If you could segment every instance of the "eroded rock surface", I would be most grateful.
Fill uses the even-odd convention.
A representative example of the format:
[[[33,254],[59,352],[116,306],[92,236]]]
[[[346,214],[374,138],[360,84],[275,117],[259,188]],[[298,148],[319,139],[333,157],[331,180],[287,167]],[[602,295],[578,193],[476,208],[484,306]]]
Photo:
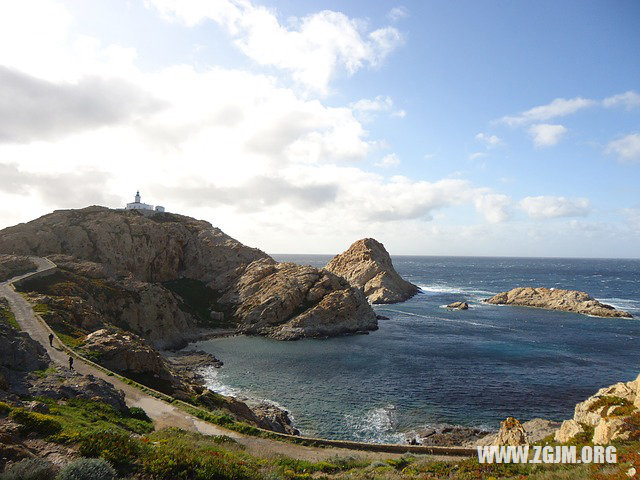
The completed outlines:
[[[506,292],[500,293],[486,300],[487,303],[505,305],[524,306],[572,312],[602,317],[620,317],[631,318],[632,315],[624,311],[618,310],[611,306],[599,302],[585,292],[573,290],[553,289],[542,287],[518,287]]]
[[[150,341],[158,348],[180,347],[186,343],[198,325],[192,309],[184,308],[184,302],[165,287],[166,283],[186,279],[202,282],[215,296],[216,308],[206,314],[211,318],[224,318],[236,325],[239,331],[282,339],[295,339],[307,336],[328,336],[377,329],[376,316],[358,289],[330,273],[310,267],[278,263],[260,250],[244,246],[207,222],[169,213],[143,215],[135,211],[113,210],[102,207],[90,207],[80,210],[59,210],[28,223],[0,230],[0,251],[12,254],[50,256],[62,269],[88,280],[80,283],[82,292],[57,290],[57,297],[77,297],[72,301],[87,311],[94,309],[92,330],[102,327],[100,317],[116,318],[123,326]]]
[[[0,282],[2,282],[13,277],[29,272],[34,271],[38,268],[36,266],[27,256],[18,256],[14,255],[0,254]]]
[[[523,445],[529,443],[526,432],[520,421],[513,417],[507,417],[502,423],[501,421],[500,429],[494,442],[494,445],[499,446],[514,446]]]
[[[366,238],[357,241],[350,246],[348,250],[336,256],[326,265],[325,269],[347,279],[351,284],[363,289],[364,293],[370,302],[376,304],[385,304],[402,302],[410,298],[419,291],[418,287],[401,278],[394,268],[390,257],[383,244],[371,238]]]

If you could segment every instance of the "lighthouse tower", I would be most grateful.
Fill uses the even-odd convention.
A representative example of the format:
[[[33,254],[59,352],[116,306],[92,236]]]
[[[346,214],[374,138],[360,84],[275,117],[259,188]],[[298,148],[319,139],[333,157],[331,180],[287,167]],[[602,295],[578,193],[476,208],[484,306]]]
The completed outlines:
[[[126,204],[126,209],[129,210],[146,210],[153,211],[155,206],[147,204],[141,202],[141,197],[139,191],[137,191],[135,196],[134,198],[134,202]]]

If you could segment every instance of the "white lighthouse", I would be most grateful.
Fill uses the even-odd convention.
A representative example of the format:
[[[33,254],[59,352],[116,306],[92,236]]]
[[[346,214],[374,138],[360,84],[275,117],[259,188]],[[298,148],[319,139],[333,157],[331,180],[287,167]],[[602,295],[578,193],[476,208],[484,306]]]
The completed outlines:
[[[163,212],[165,211],[164,207],[160,206],[155,206],[141,202],[141,196],[138,190],[134,198],[134,202],[126,204],[126,210],[140,210],[144,212]]]

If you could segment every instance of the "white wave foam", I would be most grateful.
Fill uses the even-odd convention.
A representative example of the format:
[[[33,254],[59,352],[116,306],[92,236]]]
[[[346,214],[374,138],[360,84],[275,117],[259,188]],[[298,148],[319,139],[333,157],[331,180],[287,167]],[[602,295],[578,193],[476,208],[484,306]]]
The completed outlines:
[[[424,315],[389,308],[387,307],[379,309],[381,310],[390,311],[400,314],[433,320],[436,320],[444,322],[453,323],[459,323],[482,327],[489,328],[500,329],[500,327],[493,325],[475,322],[467,320],[453,319],[434,316]]]
[[[344,416],[347,427],[354,435],[357,440],[376,443],[402,443],[404,440],[404,435],[395,430],[397,417],[394,405],[390,404],[383,407],[377,407],[366,412],[362,415],[348,414]]]
[[[618,309],[625,310],[640,310],[640,301],[636,300],[613,297],[611,298],[602,298],[596,299],[603,303],[608,304]]]
[[[449,285],[440,284],[420,285],[419,283],[418,287],[425,293],[430,294],[459,294],[475,296],[481,296],[488,295],[492,296],[495,295],[495,292],[485,290],[466,287],[449,286]]]

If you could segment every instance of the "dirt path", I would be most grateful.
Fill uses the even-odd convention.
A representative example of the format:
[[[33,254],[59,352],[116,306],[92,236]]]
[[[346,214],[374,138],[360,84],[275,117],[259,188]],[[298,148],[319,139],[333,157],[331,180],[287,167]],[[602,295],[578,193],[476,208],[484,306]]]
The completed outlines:
[[[149,395],[134,387],[76,358],[74,364],[74,369],[84,375],[92,375],[102,379],[124,392],[126,405],[143,408],[154,421],[157,428],[176,427],[189,431],[210,435],[226,435],[245,446],[248,452],[264,457],[280,455],[311,461],[318,461],[338,457],[356,456],[371,459],[398,458],[401,454],[328,447],[308,447],[282,441],[243,435],[201,420],[183,411],[179,408]],[[44,346],[52,360],[62,368],[68,368],[68,356],[58,338],[54,338],[53,347],[50,347],[48,338],[51,331],[35,314],[31,305],[11,286],[15,282],[56,268],[54,263],[45,258],[31,257],[38,267],[37,271],[13,278],[0,284],[0,296],[7,298],[18,323],[24,331],[28,332],[32,338]],[[460,458],[441,455],[427,455],[434,460]]]

